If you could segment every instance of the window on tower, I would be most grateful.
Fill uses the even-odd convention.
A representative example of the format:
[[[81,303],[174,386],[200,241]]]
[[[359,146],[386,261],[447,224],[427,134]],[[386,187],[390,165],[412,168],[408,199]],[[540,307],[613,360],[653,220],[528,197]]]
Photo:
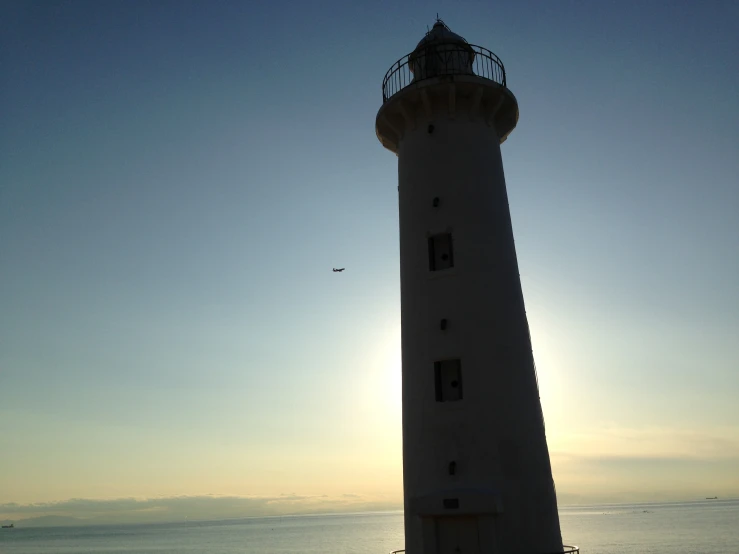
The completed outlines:
[[[451,268],[454,266],[452,242],[452,237],[451,233],[444,233],[429,237],[428,241],[429,251],[429,267],[430,271],[437,271]]]
[[[460,401],[463,397],[461,369],[461,363],[459,359],[436,361],[434,365],[435,373],[435,377],[436,401],[441,402]]]

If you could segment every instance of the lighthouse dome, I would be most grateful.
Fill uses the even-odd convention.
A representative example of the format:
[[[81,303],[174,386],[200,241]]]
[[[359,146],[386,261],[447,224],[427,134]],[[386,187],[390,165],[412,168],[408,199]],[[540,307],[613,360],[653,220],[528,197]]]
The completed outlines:
[[[443,75],[466,74],[473,74],[472,66],[475,55],[474,51],[463,37],[453,32],[441,20],[437,20],[433,27],[418,44],[416,48],[409,58],[410,69],[413,74],[413,82]]]
[[[437,20],[430,31],[421,39],[416,48],[417,50],[423,47],[436,43],[452,43],[467,44],[467,41],[459,35],[451,31],[447,25],[442,20]]]

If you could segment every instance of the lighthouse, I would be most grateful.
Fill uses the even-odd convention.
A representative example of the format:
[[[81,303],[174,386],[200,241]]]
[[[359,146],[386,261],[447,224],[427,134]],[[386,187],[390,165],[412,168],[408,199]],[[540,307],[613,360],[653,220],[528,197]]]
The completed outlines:
[[[398,156],[402,345],[402,413],[405,540],[407,554],[546,554],[578,551],[563,546],[534,360],[515,249],[500,147],[518,123],[518,101],[508,88],[503,63],[491,50],[470,44],[438,19],[414,50],[391,66],[382,82],[383,103],[376,117],[376,134],[383,146]]]

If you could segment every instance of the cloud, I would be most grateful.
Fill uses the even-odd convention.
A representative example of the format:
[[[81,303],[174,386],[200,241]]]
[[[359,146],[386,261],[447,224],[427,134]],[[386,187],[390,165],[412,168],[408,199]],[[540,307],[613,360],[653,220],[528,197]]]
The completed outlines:
[[[739,431],[735,428],[687,429],[664,427],[647,427],[639,429],[611,427],[585,433],[573,434],[552,441],[551,460],[559,501],[564,504],[584,504],[614,502],[663,501],[701,499],[706,496],[739,497],[739,475],[734,468],[739,467]]]
[[[600,429],[557,437],[552,443],[552,455],[562,458],[570,457],[583,458],[662,458],[711,461],[726,460],[739,460],[739,428],[731,427],[704,429],[697,428],[693,429],[669,427],[651,427],[637,428],[607,427]]]
[[[28,504],[11,503],[0,504],[0,519],[20,521],[50,516],[79,518],[79,523],[145,523],[196,520],[222,519],[299,514],[371,511],[400,509],[403,505],[396,499],[370,499],[354,494],[346,494],[338,497],[297,495],[293,493],[274,496],[183,496],[139,499],[135,498],[98,499],[73,498],[64,501]]]

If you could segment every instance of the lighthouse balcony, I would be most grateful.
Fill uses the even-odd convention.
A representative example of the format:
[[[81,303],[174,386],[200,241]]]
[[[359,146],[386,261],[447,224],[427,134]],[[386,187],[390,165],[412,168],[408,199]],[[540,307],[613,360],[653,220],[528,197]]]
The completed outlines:
[[[400,143],[410,130],[425,129],[434,124],[433,117],[445,114],[451,120],[458,117],[485,123],[497,132],[500,144],[504,142],[518,122],[518,105],[514,95],[507,87],[505,69],[499,58],[489,50],[463,41],[435,40],[431,42],[424,42],[411,53],[398,60],[387,72],[382,83],[383,104],[378,113],[376,124],[377,136],[384,147],[398,155]]]
[[[506,88],[506,76],[503,64],[495,54],[486,48],[456,41],[451,42],[438,42],[417,48],[414,52],[406,55],[393,64],[384,77],[382,86],[383,102],[385,102],[400,91],[409,86],[432,78],[457,75],[465,75],[474,76],[491,81]]]

